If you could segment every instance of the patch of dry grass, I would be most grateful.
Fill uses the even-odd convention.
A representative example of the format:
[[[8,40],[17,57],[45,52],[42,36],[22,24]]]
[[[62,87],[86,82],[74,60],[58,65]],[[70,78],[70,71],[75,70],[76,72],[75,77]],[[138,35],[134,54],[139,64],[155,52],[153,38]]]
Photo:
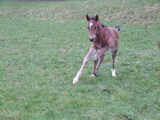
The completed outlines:
[[[130,23],[131,24],[143,24],[143,25],[147,24],[152,23],[154,24],[156,19],[156,21],[160,21],[160,15],[158,11],[160,11],[160,6],[159,4],[156,4],[152,5],[147,5],[143,6],[139,5],[134,6],[131,10],[131,7],[130,10],[125,11],[121,11],[114,14],[114,16],[118,16],[121,22],[125,21],[126,22]],[[114,19],[116,19],[115,17]]]

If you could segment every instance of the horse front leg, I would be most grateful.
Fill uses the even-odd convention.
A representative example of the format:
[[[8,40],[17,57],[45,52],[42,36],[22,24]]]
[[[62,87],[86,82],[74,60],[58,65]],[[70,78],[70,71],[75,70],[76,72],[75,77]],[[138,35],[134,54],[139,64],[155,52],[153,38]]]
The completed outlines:
[[[96,69],[98,71],[100,66],[103,61],[105,54],[103,54],[98,61],[98,63]]]
[[[101,48],[99,52],[95,55],[94,60],[94,69],[92,75],[93,76],[99,76],[98,71],[99,68],[101,63],[102,63],[102,62],[104,58],[105,54],[104,54],[109,48],[110,47],[106,46],[102,48]]]
[[[92,46],[90,49],[89,53],[86,55],[83,61],[83,63],[75,78],[73,80],[73,84],[76,84],[78,81],[80,77],[81,76],[85,66],[89,61],[92,56],[96,51],[96,49]]]

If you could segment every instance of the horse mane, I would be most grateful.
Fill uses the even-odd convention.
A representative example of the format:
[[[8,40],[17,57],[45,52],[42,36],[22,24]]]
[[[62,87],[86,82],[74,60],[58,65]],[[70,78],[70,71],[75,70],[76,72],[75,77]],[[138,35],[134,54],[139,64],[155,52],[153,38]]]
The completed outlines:
[[[98,37],[102,37],[105,31],[104,30],[105,25],[101,24],[100,21],[97,21],[97,25],[99,26],[98,29],[99,29],[99,33],[98,34],[97,33]]]
[[[107,25],[101,24],[103,28],[108,26],[105,26]]]

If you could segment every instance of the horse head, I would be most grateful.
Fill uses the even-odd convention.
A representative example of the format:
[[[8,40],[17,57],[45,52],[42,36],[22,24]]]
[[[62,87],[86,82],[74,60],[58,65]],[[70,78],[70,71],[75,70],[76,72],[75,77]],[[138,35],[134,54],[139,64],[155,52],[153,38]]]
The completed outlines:
[[[87,25],[89,36],[89,40],[92,42],[95,40],[97,32],[98,24],[97,26],[97,21],[99,21],[99,19],[98,15],[91,17],[90,18],[87,14],[86,17],[86,18],[88,22],[88,27]]]

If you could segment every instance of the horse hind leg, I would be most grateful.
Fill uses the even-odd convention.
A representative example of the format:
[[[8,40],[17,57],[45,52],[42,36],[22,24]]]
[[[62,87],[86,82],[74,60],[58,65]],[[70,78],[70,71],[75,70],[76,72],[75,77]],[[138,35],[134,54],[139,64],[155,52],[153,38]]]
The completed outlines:
[[[115,71],[116,73],[115,66],[115,59],[117,51],[118,50],[114,51],[116,50],[113,51],[113,49],[111,49],[112,55],[112,66],[111,73],[112,71],[112,76],[116,76],[116,74]]]

